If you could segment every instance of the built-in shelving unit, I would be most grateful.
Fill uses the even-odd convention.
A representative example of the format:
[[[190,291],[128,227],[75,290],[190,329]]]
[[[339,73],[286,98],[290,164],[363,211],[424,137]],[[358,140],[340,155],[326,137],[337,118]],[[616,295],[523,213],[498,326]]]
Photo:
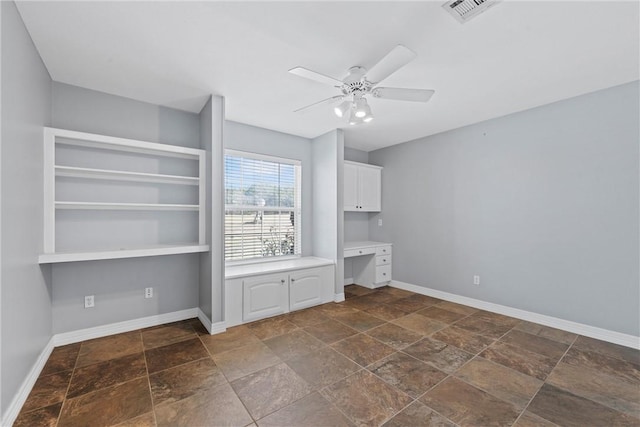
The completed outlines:
[[[44,128],[44,149],[45,175],[44,254],[40,255],[39,262],[43,264],[50,263],[127,258],[201,252],[210,250],[205,241],[205,154],[203,150],[52,128]]]

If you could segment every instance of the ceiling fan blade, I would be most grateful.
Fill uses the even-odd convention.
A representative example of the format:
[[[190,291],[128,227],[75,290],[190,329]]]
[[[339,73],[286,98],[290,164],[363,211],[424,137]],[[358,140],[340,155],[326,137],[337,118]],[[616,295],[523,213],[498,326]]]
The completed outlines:
[[[333,86],[338,87],[342,86],[343,82],[334,78],[316,72],[302,67],[296,67],[289,70],[289,72],[298,76],[309,79],[314,81]]]
[[[299,112],[318,105],[325,104],[330,104],[336,102],[341,101],[346,97],[342,95],[340,95],[325,99],[309,105],[302,107],[298,109],[294,110],[294,112]]]
[[[366,77],[369,81],[375,84],[380,82],[408,63],[416,57],[416,53],[402,45],[397,45],[384,57],[367,72]]]
[[[434,90],[416,89],[382,87],[378,87],[372,90],[372,95],[377,98],[418,102],[428,102],[435,92]]]

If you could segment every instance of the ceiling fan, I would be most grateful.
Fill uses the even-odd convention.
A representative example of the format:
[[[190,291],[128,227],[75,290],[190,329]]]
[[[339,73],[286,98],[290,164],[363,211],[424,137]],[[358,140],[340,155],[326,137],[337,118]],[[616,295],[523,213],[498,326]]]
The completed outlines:
[[[383,87],[378,87],[379,83],[415,58],[417,54],[403,45],[397,45],[369,70],[360,66],[351,67],[348,74],[342,81],[302,67],[296,67],[289,70],[292,74],[336,87],[343,93],[295,110],[297,112],[320,105],[342,103],[334,106],[334,112],[339,118],[348,117],[350,126],[369,122],[374,118],[365,96],[370,95],[375,98],[419,102],[428,102],[435,91],[431,90]]]

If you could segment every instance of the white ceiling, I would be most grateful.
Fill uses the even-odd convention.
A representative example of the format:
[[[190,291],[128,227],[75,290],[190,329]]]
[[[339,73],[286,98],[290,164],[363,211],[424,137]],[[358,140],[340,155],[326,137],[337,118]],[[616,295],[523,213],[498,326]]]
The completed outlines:
[[[59,2],[18,2],[19,10],[53,80],[198,113],[210,93],[226,96],[227,119],[306,137],[315,137],[336,128],[345,128],[345,145],[368,151],[639,79],[639,2],[605,2],[504,1],[465,24],[459,24],[440,7],[443,2]],[[411,87],[437,90],[428,104],[373,99],[369,102],[377,119],[368,124],[352,127],[334,116],[327,106],[296,114],[295,109],[339,93],[337,89],[290,75],[287,70],[298,65],[341,79],[352,65],[370,67],[397,44],[403,44],[419,54],[416,59],[384,81],[384,86]]]

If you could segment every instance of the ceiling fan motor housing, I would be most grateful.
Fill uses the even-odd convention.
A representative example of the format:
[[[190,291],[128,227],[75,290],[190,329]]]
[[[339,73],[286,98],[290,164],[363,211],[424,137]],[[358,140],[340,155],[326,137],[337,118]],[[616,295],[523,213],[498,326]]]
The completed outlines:
[[[343,80],[343,84],[340,88],[344,95],[348,96],[353,95],[356,99],[370,92],[373,84],[366,79],[365,75],[367,71],[364,67],[355,66],[350,68],[347,77]]]

